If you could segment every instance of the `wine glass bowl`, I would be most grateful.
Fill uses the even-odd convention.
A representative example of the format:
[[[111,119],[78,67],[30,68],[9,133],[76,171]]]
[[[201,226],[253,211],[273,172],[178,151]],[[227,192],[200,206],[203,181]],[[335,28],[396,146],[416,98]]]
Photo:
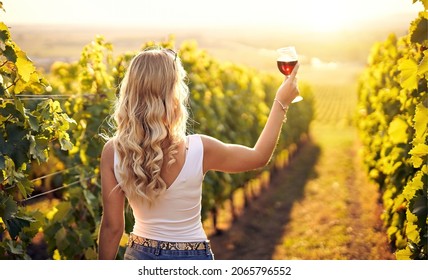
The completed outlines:
[[[297,51],[296,53],[295,47],[291,46],[280,48],[276,51],[278,52],[277,65],[278,68],[281,73],[288,77],[290,75],[298,61]],[[297,96],[292,102],[293,103],[301,101],[303,99],[301,96]]]
[[[279,55],[277,60],[277,64],[279,71],[283,74],[287,76],[289,76],[297,63],[298,59],[296,51],[294,47],[290,46],[291,47],[284,47],[277,50],[277,51]]]

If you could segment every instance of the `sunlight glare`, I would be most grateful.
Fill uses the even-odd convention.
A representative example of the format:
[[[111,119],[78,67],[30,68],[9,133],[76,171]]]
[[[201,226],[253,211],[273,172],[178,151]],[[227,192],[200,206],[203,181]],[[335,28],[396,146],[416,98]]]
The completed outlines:
[[[310,5],[305,13],[307,17],[306,27],[313,31],[320,32],[332,32],[340,30],[350,25],[353,16],[352,11],[348,2],[340,0],[326,0],[324,1],[310,1]]]

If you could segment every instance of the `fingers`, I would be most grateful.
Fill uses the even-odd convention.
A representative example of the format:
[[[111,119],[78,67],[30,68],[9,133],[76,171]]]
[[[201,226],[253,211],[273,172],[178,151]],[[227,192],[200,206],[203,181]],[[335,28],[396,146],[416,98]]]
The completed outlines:
[[[294,89],[295,96],[298,96],[299,94],[298,82],[296,81],[298,80],[296,76],[299,69],[300,65],[301,64],[297,63],[294,68],[289,77],[291,83]]]
[[[300,63],[297,63],[294,68],[289,77],[290,78],[295,78],[297,74],[298,70],[300,66]]]
[[[288,105],[292,103],[293,99],[299,95],[300,94],[298,86],[297,78],[296,76],[300,66],[300,63],[297,63],[294,68],[293,70],[288,77],[286,75],[284,80],[280,86],[277,93],[279,99]]]

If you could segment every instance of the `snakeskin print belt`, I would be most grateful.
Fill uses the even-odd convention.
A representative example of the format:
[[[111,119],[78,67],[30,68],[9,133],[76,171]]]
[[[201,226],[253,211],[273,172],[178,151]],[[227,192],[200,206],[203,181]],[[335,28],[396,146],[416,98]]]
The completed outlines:
[[[133,244],[137,244],[146,247],[163,249],[164,250],[210,250],[210,245],[209,241],[193,242],[172,242],[160,241],[137,236],[131,233],[128,241],[128,245],[130,248]]]

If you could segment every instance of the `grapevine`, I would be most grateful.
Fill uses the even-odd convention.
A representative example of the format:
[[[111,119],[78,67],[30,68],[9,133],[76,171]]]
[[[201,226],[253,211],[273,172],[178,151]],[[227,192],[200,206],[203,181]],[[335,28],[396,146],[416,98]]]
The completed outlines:
[[[428,237],[427,228],[427,198],[428,172],[427,167],[428,145],[428,136],[427,132],[428,122],[427,82],[428,74],[428,40],[426,34],[428,19],[427,6],[424,11],[419,13],[419,17],[412,22],[407,36],[398,39],[392,33],[385,42],[378,43],[373,46],[369,59],[369,65],[361,77],[359,85],[359,107],[358,126],[364,146],[365,161],[370,177],[378,183],[383,196],[383,201],[385,212],[382,217],[386,226],[389,239],[396,251],[396,258],[401,259],[427,259],[427,241]]]
[[[58,102],[48,98],[43,98],[26,101],[20,97],[30,93],[37,96],[46,92],[47,81],[41,75],[27,56],[11,38],[9,30],[5,23],[0,23],[0,170],[0,258],[29,258],[25,249],[31,242],[32,237],[37,233],[39,227],[44,226],[44,219],[39,211],[28,212],[21,202],[31,196],[34,190],[34,184],[30,177],[30,171],[33,165],[39,165],[47,161],[53,146],[57,146],[59,150],[64,151],[70,150],[73,146],[69,136],[68,131],[75,122],[63,110]]]

